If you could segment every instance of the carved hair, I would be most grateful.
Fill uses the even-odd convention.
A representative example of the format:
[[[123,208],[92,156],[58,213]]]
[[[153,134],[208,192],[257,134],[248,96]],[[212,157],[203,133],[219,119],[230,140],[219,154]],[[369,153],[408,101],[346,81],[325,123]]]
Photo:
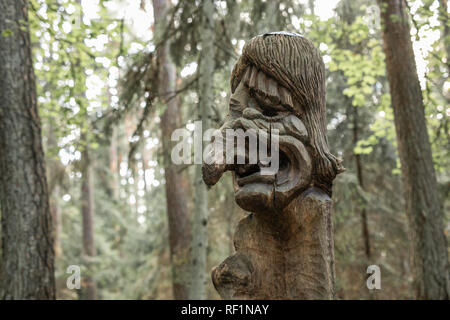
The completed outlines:
[[[323,61],[319,52],[310,41],[300,35],[282,32],[277,32],[257,36],[248,41],[243,48],[243,53],[234,67],[231,78],[231,89],[233,93],[243,78],[250,79],[255,72],[255,68],[262,71],[270,78],[274,78],[279,85],[276,92],[272,94],[267,93],[272,90],[257,90],[272,99],[277,96],[285,107],[293,111],[304,123],[309,135],[311,146],[314,150],[313,159],[313,184],[331,195],[332,182],[337,175],[345,170],[340,160],[330,153],[326,133],[325,79],[325,70]],[[287,95],[286,89],[290,92],[297,103],[292,103]],[[252,87],[247,79],[245,85],[253,88],[260,87],[257,83]],[[267,89],[273,87],[266,84]]]

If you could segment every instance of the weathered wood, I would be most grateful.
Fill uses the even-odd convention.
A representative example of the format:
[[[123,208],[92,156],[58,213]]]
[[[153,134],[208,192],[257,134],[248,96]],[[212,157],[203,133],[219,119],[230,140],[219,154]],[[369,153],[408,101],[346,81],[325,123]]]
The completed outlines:
[[[2,272],[0,283],[0,299],[55,299],[54,257],[51,214],[49,203],[44,154],[41,139],[41,128],[38,110],[28,22],[28,10],[27,1],[8,0],[0,2],[0,192],[1,214]]]
[[[251,39],[244,47],[243,54],[234,68],[231,81],[232,87],[229,116],[220,130],[224,146],[228,138],[226,134],[226,129],[263,129],[267,131],[270,139],[278,138],[279,142],[279,168],[276,173],[263,175],[262,168],[268,165],[260,159],[254,164],[221,163],[211,148],[212,162],[206,161],[203,167],[203,179],[209,185],[214,185],[225,171],[232,171],[236,202],[242,209],[252,212],[239,223],[233,240],[236,252],[212,271],[213,284],[223,299],[334,299],[334,261],[331,190],[332,182],[336,175],[344,170],[340,161],[329,152],[326,135],[324,67],[320,54],[310,41],[299,35],[283,33],[270,33]],[[247,143],[246,160],[250,157]],[[230,149],[226,147],[224,153],[225,158]],[[233,142],[232,148],[236,155],[236,146]],[[271,129],[277,129],[279,133],[274,133]]]
[[[271,213],[263,214],[251,214],[239,222],[234,238],[234,243],[237,253],[228,258],[221,264],[213,270],[212,275],[214,285],[223,299],[334,299],[334,265],[332,228],[331,219],[331,198],[319,189],[310,188],[291,203],[288,208],[276,214]]]

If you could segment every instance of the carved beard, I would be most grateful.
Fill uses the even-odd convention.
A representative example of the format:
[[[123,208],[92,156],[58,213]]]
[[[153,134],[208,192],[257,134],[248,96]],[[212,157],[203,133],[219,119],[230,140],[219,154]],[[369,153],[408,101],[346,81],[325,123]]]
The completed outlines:
[[[310,155],[304,144],[308,145],[308,136],[306,128],[300,119],[291,112],[285,109],[280,105],[272,105],[256,92],[251,93],[248,87],[241,83],[230,98],[230,114],[225,124],[221,127],[222,137],[226,137],[225,130],[229,128],[233,129],[254,130],[262,129],[270,134],[271,129],[277,129],[279,133],[279,167],[277,172],[271,175],[262,175],[261,170],[263,166],[259,158],[256,164],[217,165],[219,164],[203,165],[203,176],[206,183],[211,185],[217,182],[224,171],[233,171],[234,190],[236,202],[242,209],[256,213],[263,212],[271,212],[285,208],[290,202],[311,184],[311,177],[312,167]]]

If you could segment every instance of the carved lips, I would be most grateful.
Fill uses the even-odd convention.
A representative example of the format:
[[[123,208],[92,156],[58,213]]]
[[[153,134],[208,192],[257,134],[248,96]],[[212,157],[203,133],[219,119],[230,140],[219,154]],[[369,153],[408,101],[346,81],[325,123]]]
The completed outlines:
[[[273,184],[275,181],[275,175],[262,175],[261,170],[262,164],[248,164],[246,165],[236,165],[235,174],[236,172],[236,181],[239,186],[242,186],[251,183],[262,183]]]

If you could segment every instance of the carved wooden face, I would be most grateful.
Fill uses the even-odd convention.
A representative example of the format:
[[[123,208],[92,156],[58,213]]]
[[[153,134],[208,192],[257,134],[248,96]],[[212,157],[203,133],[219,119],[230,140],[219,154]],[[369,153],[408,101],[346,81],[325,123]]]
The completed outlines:
[[[279,162],[278,171],[272,175],[261,175],[261,169],[262,165],[258,160],[258,164],[235,165],[227,170],[233,170],[235,198],[238,205],[245,210],[257,213],[284,209],[299,193],[306,189],[311,183],[312,164],[310,155],[306,146],[309,144],[307,131],[303,123],[294,113],[283,106],[280,99],[271,99],[259,90],[255,90],[247,85],[242,81],[230,98],[228,127],[247,129],[256,127],[267,130],[274,129],[279,130]],[[271,84],[268,80],[267,87]]]

